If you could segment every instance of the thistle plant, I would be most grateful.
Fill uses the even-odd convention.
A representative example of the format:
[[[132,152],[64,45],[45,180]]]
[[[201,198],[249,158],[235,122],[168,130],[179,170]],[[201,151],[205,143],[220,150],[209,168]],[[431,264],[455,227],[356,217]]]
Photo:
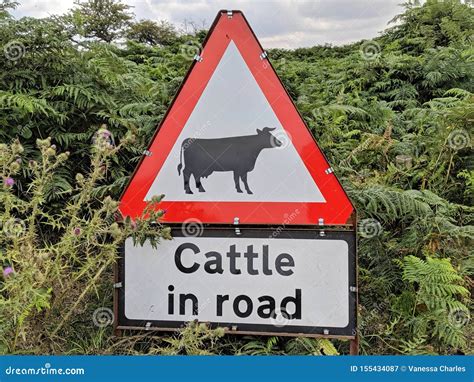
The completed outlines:
[[[45,200],[45,190],[57,171],[68,162],[69,152],[58,153],[50,138],[36,141],[41,155],[38,161],[32,160],[26,163],[22,155],[24,150],[19,141],[0,145],[0,163],[2,182],[0,193],[0,264],[3,270],[0,280],[0,352],[16,353],[18,349],[30,353],[47,353],[52,351],[51,347],[66,329],[77,312],[91,296],[117,259],[118,248],[128,236],[142,242],[149,237],[155,243],[163,238],[170,238],[170,229],[158,223],[164,212],[157,205],[163,196],[154,197],[147,207],[143,217],[135,220],[128,219],[122,220],[118,211],[119,203],[108,196],[100,200],[93,196],[92,189],[107,178],[106,169],[122,147],[134,140],[131,134],[124,137],[118,146],[114,145],[108,130],[103,126],[95,135],[90,155],[90,173],[75,175],[75,185],[66,191],[68,198],[63,209],[51,212]],[[22,176],[27,180],[20,189],[17,179]]]

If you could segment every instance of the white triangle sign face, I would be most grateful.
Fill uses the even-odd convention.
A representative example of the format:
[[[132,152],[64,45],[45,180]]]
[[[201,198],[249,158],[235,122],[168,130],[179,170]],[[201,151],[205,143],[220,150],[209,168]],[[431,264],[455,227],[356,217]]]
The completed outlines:
[[[162,206],[166,211],[165,220],[169,222],[182,222],[193,218],[205,223],[232,223],[237,216],[241,223],[285,224],[319,224],[346,224],[353,210],[349,200],[266,57],[242,14],[237,12],[230,19],[223,13],[217,17],[207,39],[200,57],[193,65],[166,115],[149,148],[150,155],[143,158],[122,197],[120,207],[122,214],[133,217],[141,215],[146,204],[154,195],[166,194]]]
[[[146,195],[145,200],[150,200],[153,195],[165,194],[167,199],[175,201],[198,201],[299,202],[325,202],[324,198],[293,145],[288,134],[283,128],[239,52],[235,44],[231,41],[179,137]],[[252,155],[250,149],[246,150],[245,145],[261,138],[256,131],[265,127],[275,128],[268,137],[271,147],[265,147],[258,153],[253,170],[247,172],[247,182],[251,195],[245,189],[245,185],[240,180],[240,193],[236,189],[233,172],[219,166],[220,161],[225,160],[225,156],[234,155],[237,150],[244,155]],[[184,186],[183,173],[188,165],[185,161],[180,175],[177,170],[181,158],[181,147],[186,139],[194,140],[192,145],[185,146],[183,150],[192,150],[194,145],[201,145],[200,154],[211,157],[216,160],[215,170],[206,178],[201,178],[202,187],[205,191],[201,192],[196,188],[194,173],[190,178],[189,188],[193,194],[186,193]],[[215,156],[213,152],[206,152],[207,139],[231,138],[243,136],[248,139],[222,140],[223,148]],[[281,142],[281,146],[276,146],[276,138]],[[204,158],[204,166],[211,164]],[[244,147],[238,147],[242,140]],[[273,143],[271,136],[275,137]]]

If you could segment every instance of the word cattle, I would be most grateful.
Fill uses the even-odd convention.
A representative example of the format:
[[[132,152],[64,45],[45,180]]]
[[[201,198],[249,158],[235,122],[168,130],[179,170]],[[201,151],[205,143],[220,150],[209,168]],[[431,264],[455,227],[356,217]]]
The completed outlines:
[[[296,265],[292,256],[287,253],[282,253],[276,256],[270,263],[269,246],[263,244],[261,253],[255,252],[253,245],[248,245],[244,251],[237,251],[236,244],[231,244],[228,251],[224,255],[216,251],[210,251],[203,254],[197,244],[187,242],[178,246],[175,253],[175,263],[178,270],[186,274],[197,272],[203,264],[203,270],[209,274],[224,274],[224,266],[230,274],[237,275],[245,272],[250,275],[263,275],[270,276],[274,274],[273,269],[278,274],[284,276],[291,276],[293,272],[292,268]]]

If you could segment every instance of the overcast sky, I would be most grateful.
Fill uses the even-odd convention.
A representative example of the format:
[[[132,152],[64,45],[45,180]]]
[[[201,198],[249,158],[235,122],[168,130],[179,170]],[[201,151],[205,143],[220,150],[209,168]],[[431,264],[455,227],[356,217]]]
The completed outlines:
[[[186,20],[208,29],[219,9],[238,9],[243,11],[263,46],[267,48],[295,48],[328,43],[339,45],[363,39],[370,39],[376,36],[387,27],[387,23],[396,15],[402,12],[401,0],[315,0],[309,1],[297,0],[255,1],[241,0],[228,1],[220,0],[127,0],[123,2],[132,6],[137,19],[168,20],[180,28],[184,27]],[[64,13],[73,6],[73,0],[20,0],[20,5],[14,12],[15,17],[29,16],[34,17],[45,17],[49,15]]]

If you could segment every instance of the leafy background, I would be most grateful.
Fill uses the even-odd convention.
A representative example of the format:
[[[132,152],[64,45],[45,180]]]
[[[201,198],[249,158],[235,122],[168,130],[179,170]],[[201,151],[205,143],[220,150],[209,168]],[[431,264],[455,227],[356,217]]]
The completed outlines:
[[[220,330],[209,330],[205,325],[191,324],[178,334],[128,333],[123,337],[114,337],[109,319],[97,317],[112,306],[112,264],[116,259],[118,242],[136,228],[113,220],[116,201],[172,99],[207,32],[196,27],[194,33],[183,34],[166,21],[135,20],[126,5],[113,0],[91,0],[79,3],[68,14],[41,19],[27,18],[15,20],[8,13],[18,4],[5,0],[0,3],[0,68],[0,154],[2,170],[0,260],[4,270],[0,283],[0,350],[6,353],[105,354],[347,354],[348,342],[337,340],[271,337],[228,337]],[[362,354],[472,354],[473,187],[472,125],[474,120],[473,93],[473,47],[474,14],[470,5],[455,0],[427,1],[422,6],[415,2],[405,3],[405,10],[380,37],[339,47],[321,46],[291,50],[270,49],[269,58],[359,211],[359,322],[360,346]],[[97,130],[106,136],[109,145],[97,148]],[[168,236],[164,226],[156,236]]]

